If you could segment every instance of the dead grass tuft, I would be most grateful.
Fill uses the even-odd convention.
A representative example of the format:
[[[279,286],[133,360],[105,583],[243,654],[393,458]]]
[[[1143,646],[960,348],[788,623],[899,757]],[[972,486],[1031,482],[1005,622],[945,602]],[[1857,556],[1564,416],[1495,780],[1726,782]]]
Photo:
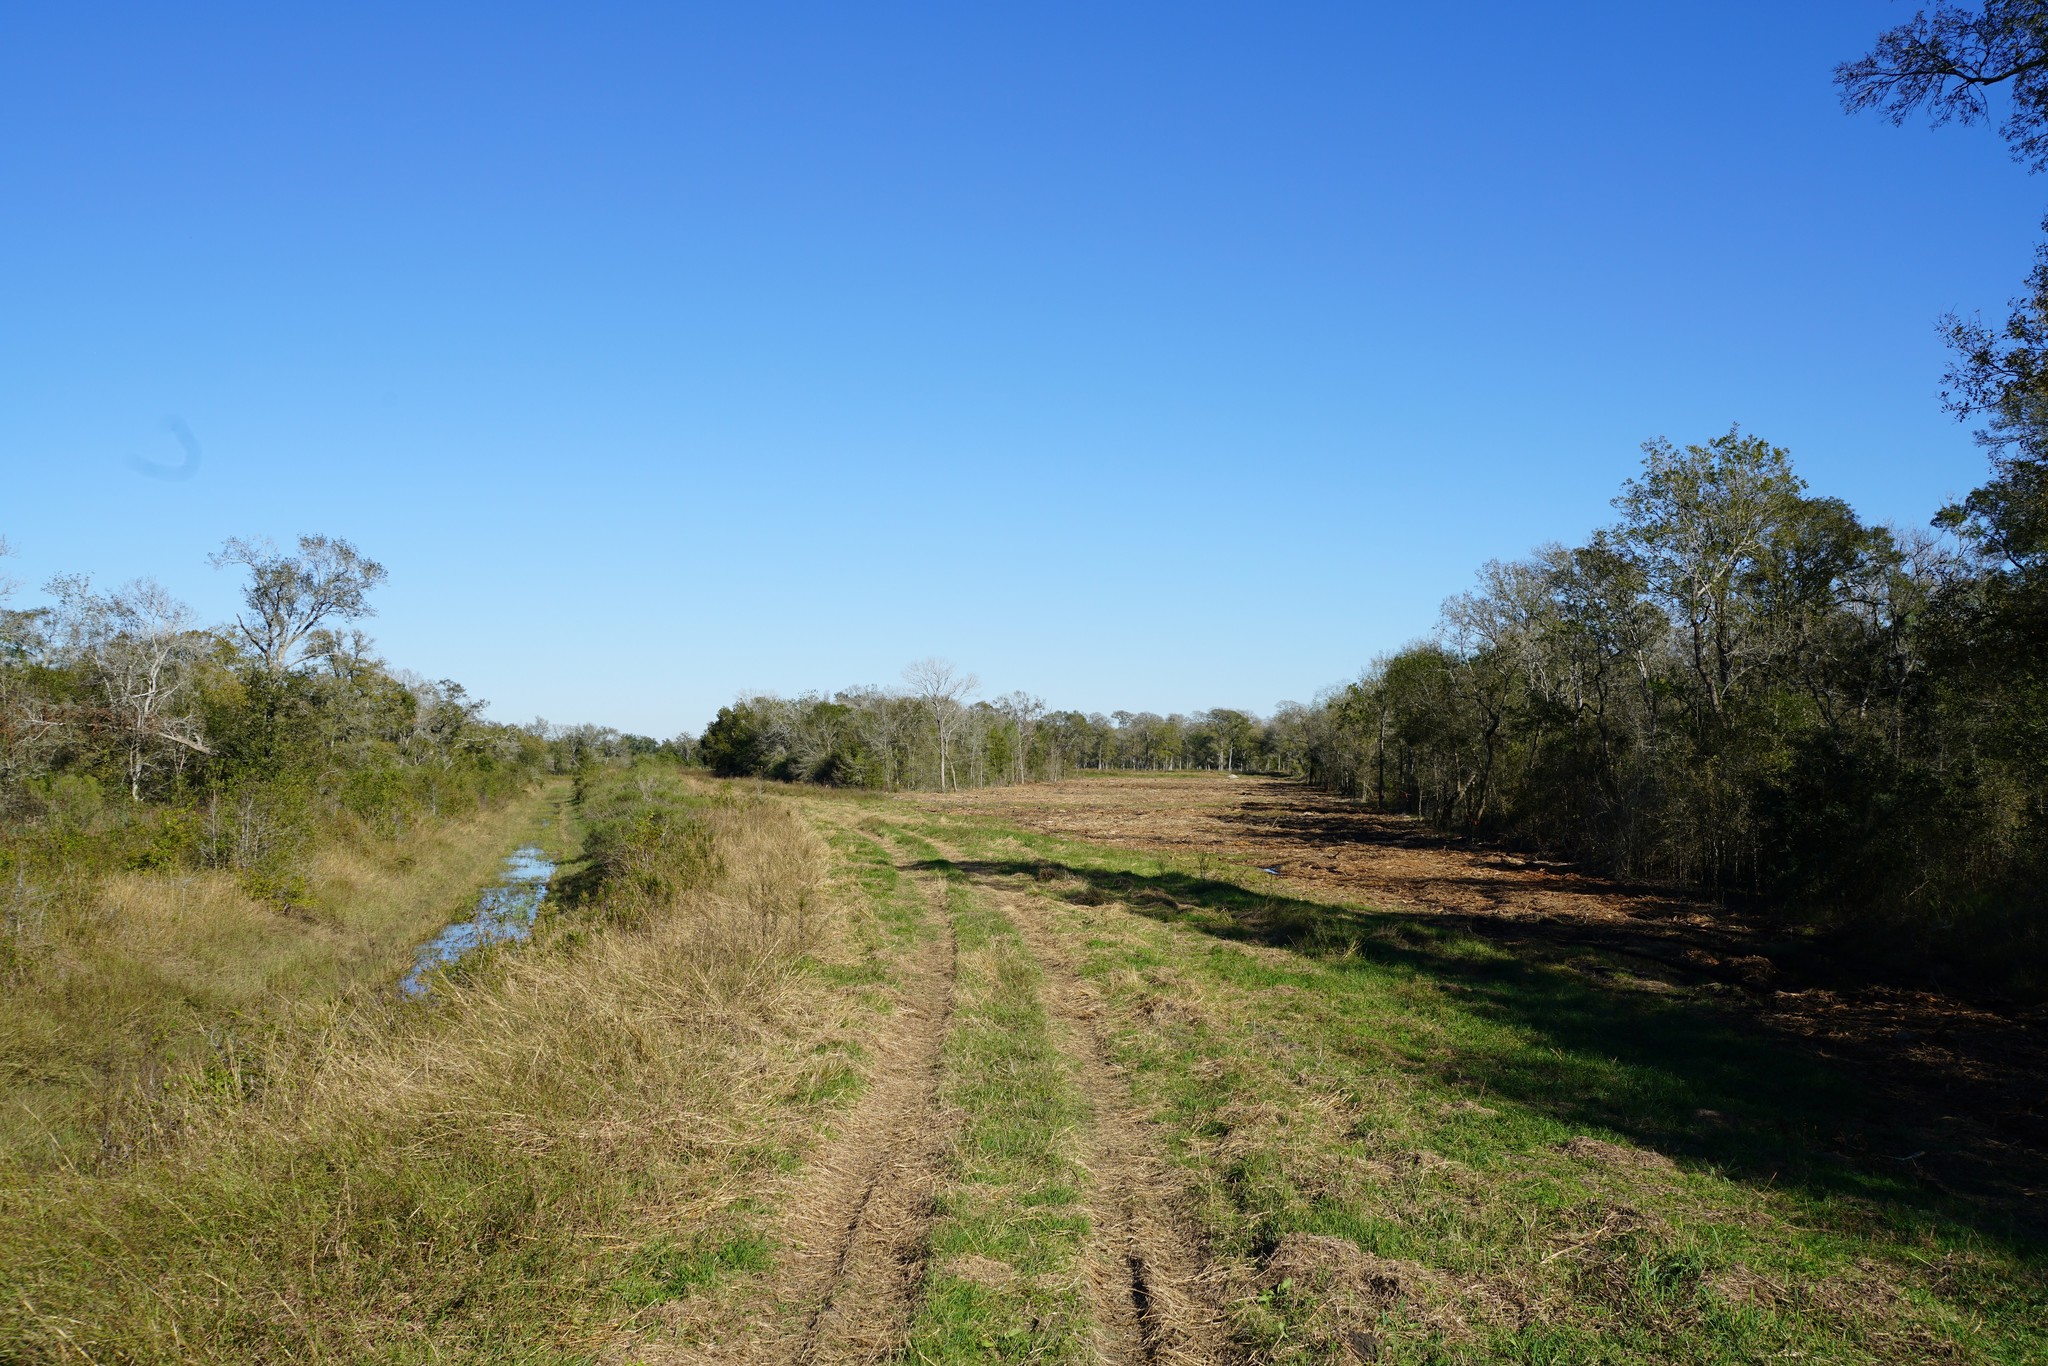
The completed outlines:
[[[1702,1288],[1717,1302],[1731,1307],[1773,1309],[1786,1302],[1788,1297],[1784,1286],[1755,1272],[1743,1262],[1738,1261],[1711,1271],[1702,1279]]]
[[[940,1275],[968,1282],[998,1292],[1008,1289],[1018,1278],[1019,1273],[1010,1263],[975,1254],[955,1259],[946,1263],[937,1270]]]
[[[1459,1305],[1465,1289],[1452,1277],[1416,1262],[1375,1256],[1345,1238],[1303,1233],[1285,1234],[1264,1261],[1259,1282],[1267,1291],[1288,1290],[1299,1296],[1305,1292],[1318,1302],[1316,1317],[1330,1321],[1323,1328],[1392,1316],[1450,1336],[1462,1336],[1468,1325]]]
[[[1557,1151],[1578,1159],[1612,1167],[1643,1171],[1676,1171],[1676,1166],[1670,1158],[1653,1150],[1621,1145],[1588,1136],[1578,1136],[1558,1145]]]

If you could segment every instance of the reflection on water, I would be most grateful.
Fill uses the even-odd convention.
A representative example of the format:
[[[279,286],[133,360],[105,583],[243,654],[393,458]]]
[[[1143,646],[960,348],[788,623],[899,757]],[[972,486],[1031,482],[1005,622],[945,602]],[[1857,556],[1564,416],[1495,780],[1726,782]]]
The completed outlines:
[[[427,993],[426,975],[463,957],[467,953],[491,944],[528,939],[556,865],[537,847],[525,846],[508,857],[499,883],[481,894],[471,918],[451,924],[419,951],[414,968],[400,983],[401,991],[411,998]]]

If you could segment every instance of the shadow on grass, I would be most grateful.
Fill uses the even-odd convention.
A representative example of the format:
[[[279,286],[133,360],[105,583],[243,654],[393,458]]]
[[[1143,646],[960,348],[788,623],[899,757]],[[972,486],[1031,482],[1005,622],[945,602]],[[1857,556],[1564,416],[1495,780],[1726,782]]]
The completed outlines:
[[[1414,1053],[1410,1060],[1448,1086],[1515,1101],[1570,1128],[1605,1128],[1689,1164],[1711,1166],[1738,1181],[1793,1189],[1821,1202],[1850,1197],[1892,1222],[1962,1224],[2031,1258],[2048,1254],[2039,1193],[2048,1177],[2038,1152],[1971,1121],[1974,1106],[1967,1079],[1916,1074],[1910,1061],[1881,1088],[1806,1040],[1775,1030],[1739,1002],[1740,992],[1725,982],[1668,980],[1647,986],[1612,951],[1563,925],[1490,924],[1454,915],[1378,912],[1253,891],[1235,884],[1172,871],[1149,876],[1049,860],[931,861],[925,865],[982,877],[1031,876],[1057,896],[1087,905],[1121,903],[1133,912],[1226,940],[1287,948],[1329,971],[1390,985],[1419,978],[1446,992],[1457,1009],[1516,1032],[1458,1037],[1452,1055]],[[1248,985],[1288,975],[1248,963],[1241,974]],[[1827,1217],[1852,1223],[1866,1217],[1844,1208]]]

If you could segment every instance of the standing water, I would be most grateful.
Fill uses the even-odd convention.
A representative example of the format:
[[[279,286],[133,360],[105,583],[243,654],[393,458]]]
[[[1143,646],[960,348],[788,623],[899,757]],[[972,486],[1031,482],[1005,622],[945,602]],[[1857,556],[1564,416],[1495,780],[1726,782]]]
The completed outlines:
[[[419,951],[413,970],[401,980],[400,989],[407,997],[419,997],[428,991],[426,975],[490,944],[528,939],[556,865],[537,846],[523,846],[507,858],[499,883],[483,892],[470,919],[452,923]]]

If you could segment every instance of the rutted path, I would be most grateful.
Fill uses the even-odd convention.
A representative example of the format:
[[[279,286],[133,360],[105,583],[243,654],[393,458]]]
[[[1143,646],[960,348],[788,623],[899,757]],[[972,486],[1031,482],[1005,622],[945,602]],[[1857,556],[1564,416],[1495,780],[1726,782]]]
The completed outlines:
[[[918,873],[911,882],[924,904],[925,931],[914,955],[901,960],[889,1016],[865,1043],[872,1062],[866,1088],[794,1180],[774,1198],[787,1213],[780,1231],[788,1249],[752,1311],[714,1323],[699,1318],[694,1347],[633,1353],[634,1361],[781,1363],[804,1366],[876,1362],[895,1358],[903,1343],[919,1287],[933,1195],[957,1125],[941,1102],[942,1048],[951,1026],[959,953],[941,879]]]
[[[1129,1088],[1112,1061],[1101,1027],[1102,1009],[1094,989],[1080,976],[1042,898],[1015,889],[964,864],[976,892],[990,899],[1014,927],[1045,976],[1044,1002],[1073,1064],[1076,1082],[1092,1113],[1092,1122],[1081,1136],[1084,1163],[1090,1172],[1088,1280],[1100,1361],[1122,1363],[1221,1364],[1235,1359],[1204,1268],[1201,1245],[1179,1214],[1183,1197],[1163,1158],[1154,1127],[1133,1107]]]
[[[857,1037],[870,1093],[832,1113],[841,1133],[808,1147],[812,1167],[779,1180],[749,1212],[780,1208],[777,1263],[763,1280],[726,1280],[668,1340],[718,1344],[692,1361],[952,1363],[1226,1363],[1294,1357],[1515,1359],[1580,1335],[1627,1335],[1630,1360],[1700,1354],[1755,1360],[1854,1335],[1873,1361],[1974,1338],[1981,1330],[1892,1288],[1919,1273],[1823,1246],[1805,1223],[1817,1205],[1693,1169],[1643,1143],[1579,1136],[1505,1085],[1496,1101],[1463,1060],[1521,1065],[1527,1041],[1455,993],[1465,980],[1445,971],[1440,996],[1412,992],[1400,951],[1341,962],[1256,941],[1307,901],[1168,865],[868,800],[822,823],[873,835],[860,849],[836,840],[886,926],[879,939],[857,916],[843,927],[866,945],[870,975],[829,962],[824,980],[869,988],[827,998],[833,1048]],[[1739,1222],[1765,1272],[1740,1261],[1709,1269],[1672,1316],[1664,1290],[1620,1290],[1650,1249],[1669,1259],[1703,1218]],[[1626,1097],[1636,1084],[1618,1060],[1547,1050],[1594,1098]],[[1829,1300],[1773,1299],[1821,1256],[1832,1257]],[[1519,1184],[1441,1155],[1455,1141],[1543,1179]],[[1614,1018],[1686,1041],[1689,1021],[1621,1004]],[[1392,1250],[1332,1231],[1373,1222],[1417,1233]],[[1547,1001],[1516,978],[1503,999],[1533,1011]],[[2001,1309],[2025,1314],[2027,1290],[1998,1290]],[[1602,1279],[1561,1261],[1599,1255]],[[1718,1081],[1701,1073],[1698,1095],[1719,1102]]]
[[[865,1033],[868,1085],[803,1167],[774,1193],[784,1250],[771,1277],[752,1291],[695,1309],[694,1345],[631,1359],[805,1365],[972,1359],[1222,1366],[1235,1359],[1198,1242],[1180,1218],[1185,1195],[1110,1055],[1095,990],[1081,977],[1050,905],[901,827],[872,827],[925,926],[913,952],[897,957],[890,1012]]]
[[[902,1028],[876,1045],[876,1080],[819,1159],[792,1205],[800,1224],[792,1230],[804,1249],[791,1265],[798,1301],[812,1305],[790,1360],[803,1365],[880,1360],[897,1349],[910,1316],[921,1270],[925,1222],[950,1130],[939,1104],[941,1048],[951,1021],[958,946],[943,904],[943,889],[927,878],[924,888],[943,931],[929,940],[905,981]]]

